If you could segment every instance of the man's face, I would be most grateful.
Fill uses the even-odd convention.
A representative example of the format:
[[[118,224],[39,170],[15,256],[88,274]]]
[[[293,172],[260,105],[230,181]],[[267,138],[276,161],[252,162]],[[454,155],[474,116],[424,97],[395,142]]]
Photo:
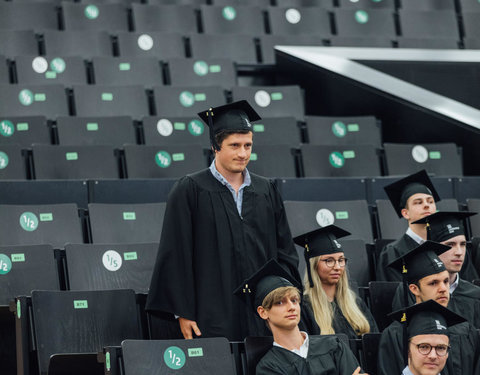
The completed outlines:
[[[271,330],[273,333],[275,329],[288,330],[294,329],[299,324],[300,318],[300,296],[296,293],[289,293],[282,298],[279,302],[273,304],[271,308],[267,310],[260,306],[257,310],[261,318],[268,321]]]
[[[439,255],[440,260],[445,264],[445,266],[450,273],[456,273],[460,271],[462,267],[465,258],[466,250],[466,239],[464,235],[458,235],[441,243],[451,247],[451,249]]]
[[[425,302],[429,300],[433,300],[445,307],[449,306],[448,305],[449,299],[449,275],[446,270],[439,273],[427,276],[423,278],[418,281],[418,286],[414,284],[409,284],[410,291],[415,295],[417,302]]]
[[[221,173],[241,173],[245,170],[250,158],[252,147],[252,140],[253,134],[250,132],[246,134],[236,133],[230,135],[225,138],[220,146],[220,150],[215,152],[216,164],[217,170]]]
[[[436,205],[433,197],[430,195],[422,193],[416,193],[409,197],[407,201],[406,207],[401,211],[403,217],[410,222],[416,221],[431,214],[436,212]]]
[[[439,346],[441,347],[445,347],[449,345],[449,338],[445,335],[431,334],[433,335],[419,335],[412,337],[409,343],[409,352],[408,356],[409,360],[409,367],[414,375],[438,375],[443,369],[446,363],[448,357],[448,353],[443,356],[439,356],[436,351],[435,347]],[[432,347],[429,354],[421,354],[419,350],[428,351],[428,344]],[[419,344],[421,348],[417,348]]]

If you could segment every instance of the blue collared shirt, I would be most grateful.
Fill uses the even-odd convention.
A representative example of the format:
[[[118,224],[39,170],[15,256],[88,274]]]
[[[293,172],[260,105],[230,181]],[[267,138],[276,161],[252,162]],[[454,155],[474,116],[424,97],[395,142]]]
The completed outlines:
[[[246,168],[243,173],[244,179],[243,183],[238,190],[238,194],[229,182],[225,178],[216,168],[214,159],[210,166],[210,170],[213,176],[221,183],[229,189],[232,194],[234,201],[236,205],[239,216],[242,217],[241,213],[242,209],[243,197],[243,191],[246,186],[250,186],[251,182],[250,174]]]

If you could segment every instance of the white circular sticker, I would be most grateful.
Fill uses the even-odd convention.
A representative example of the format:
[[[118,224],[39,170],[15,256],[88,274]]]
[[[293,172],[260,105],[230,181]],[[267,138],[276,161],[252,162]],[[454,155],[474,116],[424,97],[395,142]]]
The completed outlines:
[[[173,126],[171,122],[167,119],[162,119],[157,122],[157,130],[161,136],[169,136],[172,134],[173,130]]]
[[[318,224],[322,227],[330,225],[334,223],[334,216],[332,212],[330,210],[326,209],[321,209],[317,212],[316,216],[316,220]]]
[[[411,153],[414,160],[419,163],[423,163],[427,161],[428,159],[428,153],[427,149],[424,146],[420,145],[416,145],[418,146],[414,146]]]
[[[297,9],[291,8],[286,11],[285,16],[287,21],[292,24],[296,24],[300,22],[301,18],[301,14],[300,13]]]
[[[102,258],[102,261],[105,268],[110,271],[116,271],[120,269],[122,265],[122,258],[120,254],[114,250],[107,250],[104,254]]]
[[[153,44],[153,40],[151,36],[147,34],[143,34],[141,35],[140,35],[137,41],[139,48],[146,51],[152,49],[154,42]]]
[[[43,57],[37,57],[33,59],[32,63],[32,67],[35,72],[41,74],[46,72],[48,68],[48,64],[47,60]]]
[[[261,107],[266,107],[271,103],[271,99],[269,93],[263,90],[260,90],[255,93],[254,99],[257,105]]]
[[[349,0],[351,1],[349,2],[356,3],[360,0]]]

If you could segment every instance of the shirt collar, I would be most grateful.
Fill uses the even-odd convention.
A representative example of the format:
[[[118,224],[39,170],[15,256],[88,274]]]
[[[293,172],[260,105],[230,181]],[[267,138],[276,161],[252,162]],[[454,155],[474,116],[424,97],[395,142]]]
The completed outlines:
[[[407,228],[406,234],[409,236],[416,242],[420,245],[424,243],[425,241],[425,239],[424,239],[417,234],[409,227]]]
[[[304,339],[303,343],[302,344],[299,349],[295,349],[291,350],[290,351],[302,357],[302,358],[306,358],[308,354],[309,344],[309,337],[307,333],[303,331],[300,331]],[[275,346],[288,350],[279,344],[274,341],[272,346]]]
[[[230,186],[231,188],[231,184],[228,181],[217,169],[215,165],[215,159],[214,159],[211,164],[209,168],[213,176],[224,185]],[[247,186],[250,186],[251,182],[251,178],[249,172],[247,168],[245,168],[245,169],[242,173],[244,179],[243,183],[240,188]]]
[[[458,286],[459,282],[459,274],[457,273],[455,281],[450,285],[450,294],[452,294]]]

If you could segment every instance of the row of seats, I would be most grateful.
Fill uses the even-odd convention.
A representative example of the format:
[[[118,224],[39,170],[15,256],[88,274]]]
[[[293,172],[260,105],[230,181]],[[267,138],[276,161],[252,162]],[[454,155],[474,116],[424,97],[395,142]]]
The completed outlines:
[[[107,178],[177,178],[207,167],[212,159],[211,151],[198,144],[125,145],[119,150],[111,146],[95,145],[80,146],[46,145],[33,144],[30,152],[15,144],[0,145],[0,179],[84,179]],[[461,155],[454,143],[417,145],[384,143],[384,151],[370,145],[323,145],[303,144],[296,148],[285,144],[267,145],[256,145],[253,149],[248,167],[251,172],[268,177],[340,177],[373,176],[409,174],[424,169],[439,176],[462,176],[463,172]]]

